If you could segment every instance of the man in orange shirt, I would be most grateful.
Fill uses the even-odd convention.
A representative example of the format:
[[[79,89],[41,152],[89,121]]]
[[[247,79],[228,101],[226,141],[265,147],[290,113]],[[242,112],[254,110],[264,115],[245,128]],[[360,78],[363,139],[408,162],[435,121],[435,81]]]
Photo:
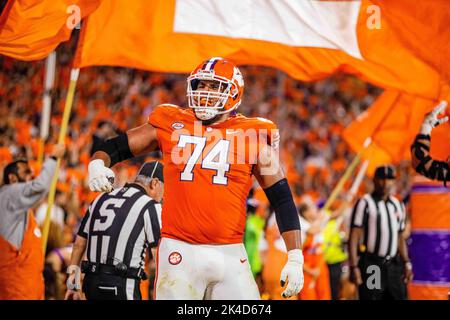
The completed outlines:
[[[252,184],[252,174],[256,177],[275,210],[279,228],[288,250],[288,259],[281,273],[282,286],[288,282],[282,296],[289,297],[298,294],[303,285],[300,225],[290,189],[278,161],[277,152],[279,135],[275,125],[271,121],[260,118],[248,118],[235,112],[241,102],[244,86],[242,74],[234,64],[221,58],[211,58],[201,63],[187,79],[189,109],[171,105],[160,105],[150,114],[148,123],[130,130],[125,134],[105,142],[93,156],[89,166],[89,183],[92,191],[111,191],[114,174],[110,167],[116,163],[156,149],[158,144],[163,154],[166,189],[162,219],[162,237],[157,258],[156,299],[259,299],[259,293],[250,269],[246,252],[242,242],[246,218],[246,199]]]
[[[10,163],[5,167],[3,180],[4,184],[0,189],[0,300],[35,300],[44,298],[44,279],[42,274],[44,265],[44,255],[42,251],[41,232],[30,209],[37,204],[48,191],[56,166],[56,158],[62,156],[65,151],[64,145],[57,145],[51,157],[45,161],[41,172],[37,178],[32,180],[32,172],[26,160],[21,160]]]

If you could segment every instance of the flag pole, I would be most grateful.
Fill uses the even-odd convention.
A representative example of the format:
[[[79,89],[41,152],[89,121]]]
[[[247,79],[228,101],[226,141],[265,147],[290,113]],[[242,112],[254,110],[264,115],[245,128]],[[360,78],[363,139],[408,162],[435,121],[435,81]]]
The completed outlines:
[[[49,132],[50,119],[51,109],[51,91],[53,87],[54,83],[56,64],[56,52],[54,51],[46,58],[46,64],[44,85],[43,104],[40,127],[40,135],[38,147],[38,158],[37,156],[38,167],[41,168],[43,162],[45,141],[47,139]]]
[[[365,160],[361,166],[355,179],[352,186],[349,191],[347,200],[350,201],[355,197],[358,191],[360,185],[364,177],[369,164],[369,160]]]
[[[72,106],[78,77],[79,73],[79,68],[75,69],[72,69],[70,75],[70,81],[67,93],[61,127],[58,140],[58,144],[64,143],[71,111]],[[58,178],[60,165],[61,163],[61,158],[58,158],[56,167],[54,175],[52,180],[48,197],[46,214],[43,228],[42,237],[42,243],[44,255],[46,250],[51,217],[50,213],[53,205],[56,191],[56,186]]]
[[[348,203],[351,201],[356,194],[363,179],[367,170],[369,162],[368,160],[365,160],[361,166],[355,179],[347,195],[346,199]],[[346,208],[348,204],[344,204],[344,206],[337,210],[342,210],[342,214],[339,215],[336,219],[336,223],[333,229],[335,233],[340,227],[346,216]],[[324,220],[321,223],[322,228],[325,228],[326,224],[327,224],[331,217],[331,213],[327,215],[326,215]],[[327,211],[323,211],[325,212],[329,212],[328,209]]]
[[[343,188],[345,183],[351,175],[359,163],[361,159],[362,155],[369,146],[370,145],[372,141],[370,137],[368,137],[364,142],[363,147],[358,153],[347,168],[337,184],[328,198],[323,208],[324,211],[327,212]]]

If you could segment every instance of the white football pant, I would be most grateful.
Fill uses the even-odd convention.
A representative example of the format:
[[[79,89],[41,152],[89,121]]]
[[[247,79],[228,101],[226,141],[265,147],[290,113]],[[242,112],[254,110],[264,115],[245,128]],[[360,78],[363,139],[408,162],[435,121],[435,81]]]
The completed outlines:
[[[246,251],[243,244],[217,245],[196,245],[168,238],[162,238],[158,249],[156,270],[155,299],[160,300],[198,300],[202,299],[213,300],[260,300],[259,291],[252,274]]]

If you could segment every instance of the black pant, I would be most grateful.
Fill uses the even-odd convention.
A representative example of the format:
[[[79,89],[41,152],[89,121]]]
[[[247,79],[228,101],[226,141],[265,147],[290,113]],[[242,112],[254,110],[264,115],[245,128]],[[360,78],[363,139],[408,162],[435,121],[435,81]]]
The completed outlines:
[[[331,292],[331,296],[332,300],[338,300],[341,288],[342,265],[342,264],[343,263],[337,263],[333,264],[328,264],[330,283]]]
[[[403,281],[403,264],[398,256],[387,261],[384,259],[372,254],[362,254],[359,263],[363,284],[359,286],[359,300],[407,300],[406,287]]]
[[[101,273],[86,273],[83,283],[83,291],[85,294],[87,300],[142,300],[140,289],[140,281],[132,278],[124,278],[119,276]]]

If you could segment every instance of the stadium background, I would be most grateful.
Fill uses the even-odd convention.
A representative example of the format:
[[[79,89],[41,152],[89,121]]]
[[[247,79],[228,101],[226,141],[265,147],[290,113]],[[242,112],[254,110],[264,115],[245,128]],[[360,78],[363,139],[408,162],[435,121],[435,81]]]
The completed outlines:
[[[249,116],[258,115],[275,121],[281,130],[282,148],[282,159],[298,204],[302,201],[301,196],[309,195],[318,206],[322,205],[355,155],[342,137],[343,130],[368,108],[383,91],[354,77],[338,73],[327,79],[312,83],[305,83],[295,80],[274,69],[244,65],[242,69],[246,82],[246,91],[240,111]],[[60,297],[53,289],[55,282],[63,283],[64,274],[50,270],[63,271],[61,261],[52,249],[65,247],[71,242],[78,223],[90,201],[96,196],[87,189],[86,170],[94,135],[103,134],[109,136],[146,121],[146,117],[155,105],[164,102],[185,105],[185,74],[156,73],[116,67],[93,67],[82,69],[78,82],[74,104],[66,140],[69,150],[62,164],[56,203],[64,212],[62,221],[53,221],[49,241],[47,260],[51,268],[47,268],[49,298]],[[422,246],[416,246],[411,242],[413,265],[423,264],[419,277],[411,287],[420,286],[411,292],[411,298],[447,298],[448,287],[448,235],[426,238],[429,233],[450,229],[448,202],[448,192],[440,186],[413,177],[409,161],[403,161],[398,164],[399,177],[396,194],[407,202],[413,228],[420,230],[416,240],[423,239]],[[30,159],[36,173],[40,171],[37,160],[45,61],[21,62],[1,56],[0,89],[0,158],[1,166],[14,159],[25,157]],[[49,138],[46,142],[46,152],[57,141],[76,43],[76,32],[70,42],[61,45],[57,51],[57,73],[55,86],[52,95],[53,106]],[[116,184],[121,185],[132,178],[143,158],[114,167],[117,179]],[[268,212],[263,198],[256,189],[249,201],[249,211],[255,209],[264,222]],[[363,193],[371,189],[370,178],[365,178],[358,194]],[[115,125],[115,130],[99,129],[98,125],[105,120]],[[346,195],[345,190],[331,209],[337,211]],[[351,287],[347,286],[348,292],[344,293],[345,298],[352,297]],[[349,190],[352,181],[348,181],[344,189]],[[60,251],[67,254],[71,251],[65,249]],[[342,235],[345,240],[345,228]]]

